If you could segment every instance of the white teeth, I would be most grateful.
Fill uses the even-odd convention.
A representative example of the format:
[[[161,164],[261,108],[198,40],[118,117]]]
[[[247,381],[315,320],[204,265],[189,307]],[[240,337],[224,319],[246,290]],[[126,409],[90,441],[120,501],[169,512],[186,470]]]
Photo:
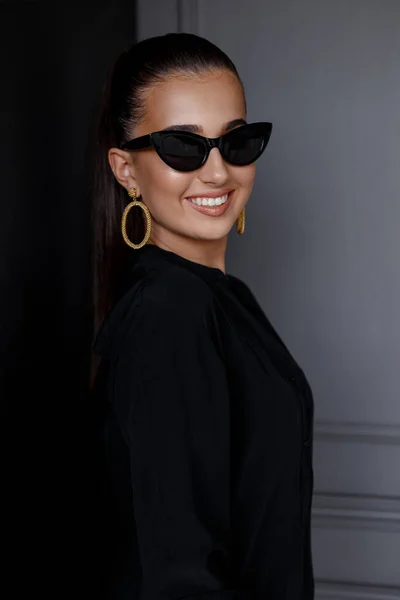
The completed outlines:
[[[218,206],[225,203],[226,202],[228,198],[228,194],[224,194],[226,195],[216,198],[206,198],[202,197],[194,198],[189,199],[194,203],[200,206],[202,205],[205,206]]]

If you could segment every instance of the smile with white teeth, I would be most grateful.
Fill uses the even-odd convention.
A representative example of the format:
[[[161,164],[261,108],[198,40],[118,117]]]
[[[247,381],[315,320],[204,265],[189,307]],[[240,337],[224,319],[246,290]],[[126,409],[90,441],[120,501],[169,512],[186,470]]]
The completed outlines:
[[[223,204],[227,201],[228,197],[228,194],[223,195],[223,196],[215,198],[203,198],[205,197],[192,198],[188,199],[192,202],[200,206],[218,206]]]

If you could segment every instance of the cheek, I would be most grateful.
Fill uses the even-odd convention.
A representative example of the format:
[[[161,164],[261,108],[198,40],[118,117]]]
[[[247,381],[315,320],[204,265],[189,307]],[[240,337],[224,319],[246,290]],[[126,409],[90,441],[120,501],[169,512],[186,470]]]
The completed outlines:
[[[184,193],[188,188],[193,177],[190,173],[180,173],[170,168],[161,161],[158,156],[149,156],[138,165],[137,174],[143,200],[148,205],[149,209],[158,212],[162,210],[166,203],[177,202],[184,197]]]
[[[254,183],[255,175],[256,171],[256,167],[255,163],[247,166],[241,167],[235,167],[235,176],[236,180],[239,184],[242,189],[250,193]]]

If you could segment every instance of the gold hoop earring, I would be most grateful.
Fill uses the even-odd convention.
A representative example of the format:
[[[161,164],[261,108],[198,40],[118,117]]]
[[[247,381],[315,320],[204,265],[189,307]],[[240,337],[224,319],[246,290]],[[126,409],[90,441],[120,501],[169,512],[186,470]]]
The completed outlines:
[[[243,208],[236,222],[236,229],[238,234],[241,235],[244,233],[245,227],[245,208]]]
[[[133,187],[128,189],[128,194],[133,200],[126,207],[123,213],[121,226],[123,239],[127,245],[134,249],[138,249],[142,247],[146,244],[149,239],[151,231],[151,215],[149,210],[147,206],[142,202],[141,202],[136,199],[136,188]],[[129,211],[134,207],[138,207],[142,209],[144,213],[146,222],[146,230],[145,235],[142,241],[138,244],[131,242],[127,234],[126,229],[126,224],[127,218]]]

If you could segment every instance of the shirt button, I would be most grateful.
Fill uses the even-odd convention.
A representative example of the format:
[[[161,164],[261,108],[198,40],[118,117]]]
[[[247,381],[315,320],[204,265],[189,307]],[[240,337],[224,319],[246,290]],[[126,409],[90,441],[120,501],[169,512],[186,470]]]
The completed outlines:
[[[306,447],[310,447],[311,445],[310,439],[306,439],[303,443],[304,446]]]

